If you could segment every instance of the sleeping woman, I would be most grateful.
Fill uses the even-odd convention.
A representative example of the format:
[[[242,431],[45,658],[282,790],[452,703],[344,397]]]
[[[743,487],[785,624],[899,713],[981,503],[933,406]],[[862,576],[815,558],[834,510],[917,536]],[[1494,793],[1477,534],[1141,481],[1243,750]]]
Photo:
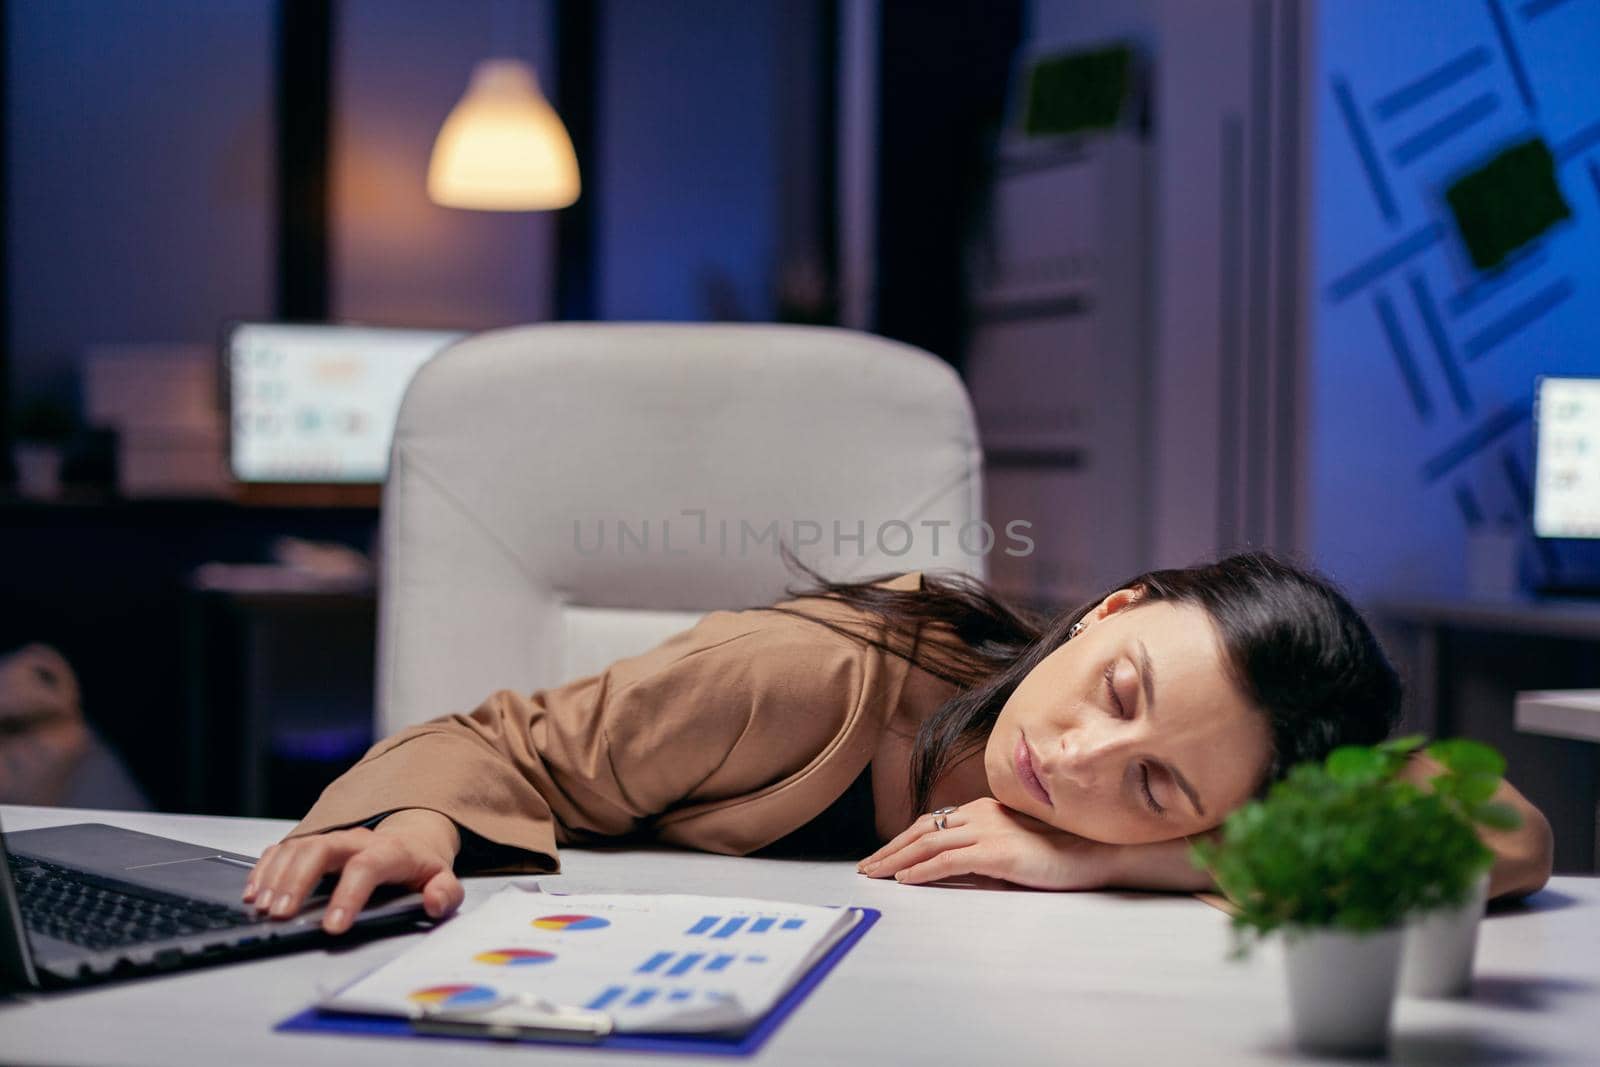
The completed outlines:
[[[474,710],[421,723],[382,740],[323,793],[306,817],[255,865],[243,898],[272,917],[291,917],[324,874],[340,874],[322,925],[341,933],[377,886],[393,883],[420,891],[431,916],[447,915],[464,899],[458,873],[556,873],[559,847],[637,840],[733,855],[861,857],[862,875],[922,884],[974,876],[1037,889],[1213,890],[1209,875],[1190,866],[1187,837],[1209,831],[1303,760],[1319,760],[1339,744],[1376,744],[1397,727],[1401,684],[1364,620],[1326,580],[1256,552],[1190,568],[1148,572],[1081,607],[1047,620],[1011,607],[970,576],[915,571],[854,583],[832,583],[787,556],[813,583],[775,605],[712,612],[651,650],[552,689],[496,692]],[[1525,895],[1545,885],[1552,867],[1549,823],[1507,782],[1495,797],[1524,815],[1520,830],[1481,832],[1494,852],[1490,896]],[[1403,773],[1419,784],[1441,769],[1417,753]]]

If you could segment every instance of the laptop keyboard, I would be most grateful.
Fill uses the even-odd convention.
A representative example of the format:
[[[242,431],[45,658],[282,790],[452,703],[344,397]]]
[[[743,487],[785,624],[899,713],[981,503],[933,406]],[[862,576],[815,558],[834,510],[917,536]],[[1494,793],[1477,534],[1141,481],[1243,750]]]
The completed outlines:
[[[94,950],[98,950],[225,929],[259,921],[247,913],[223,906],[146,889],[132,891],[115,881],[45,862],[12,858],[12,872],[26,929]]]

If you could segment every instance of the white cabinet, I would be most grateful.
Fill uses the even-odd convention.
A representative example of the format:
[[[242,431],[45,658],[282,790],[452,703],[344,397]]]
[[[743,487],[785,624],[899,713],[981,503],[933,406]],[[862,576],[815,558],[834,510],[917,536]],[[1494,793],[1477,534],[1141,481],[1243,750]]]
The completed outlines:
[[[990,558],[991,579],[1000,591],[1020,599],[1053,605],[1076,603],[1146,568],[1151,487],[1151,381],[1147,324],[1149,303],[1149,186],[1146,143],[1132,130],[1068,140],[1003,141],[987,216],[970,259],[972,323],[965,370],[985,452],[986,511],[990,525],[1001,534],[1015,519],[1031,522],[1032,551],[1023,557],[997,550]]]

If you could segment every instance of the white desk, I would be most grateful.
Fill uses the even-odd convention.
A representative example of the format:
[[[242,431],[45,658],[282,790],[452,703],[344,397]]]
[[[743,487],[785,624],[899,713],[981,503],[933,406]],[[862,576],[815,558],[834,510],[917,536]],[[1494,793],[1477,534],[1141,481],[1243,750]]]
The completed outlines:
[[[1516,697],[1515,720],[1516,728],[1522,731],[1600,743],[1600,690],[1555,690],[1519,692]]]
[[[564,874],[550,879],[568,890],[632,889],[773,897],[820,904],[862,904],[882,909],[884,917],[770,1039],[758,1059],[764,1064],[986,1064],[1259,1064],[1291,1061],[1281,956],[1275,943],[1242,964],[1228,962],[1227,916],[1188,896],[902,886],[857,876],[851,864],[745,859],[679,852],[573,850],[563,853]],[[508,1048],[477,1043],[275,1034],[270,1027],[309,1004],[320,982],[336,982],[388,958],[417,934],[338,953],[311,952],[0,1004],[0,1060],[32,1064],[374,1065],[509,1062],[622,1065],[688,1062],[691,1058],[532,1046]],[[1524,910],[1490,917],[1481,931],[1476,999],[1462,1002],[1398,1001],[1391,1063],[1593,1065],[1600,1040],[1600,878],[1558,878]],[[4,807],[0,814],[7,831],[93,819],[253,854],[279,837],[290,824],[272,821]],[[474,879],[468,881],[468,908],[505,880]]]

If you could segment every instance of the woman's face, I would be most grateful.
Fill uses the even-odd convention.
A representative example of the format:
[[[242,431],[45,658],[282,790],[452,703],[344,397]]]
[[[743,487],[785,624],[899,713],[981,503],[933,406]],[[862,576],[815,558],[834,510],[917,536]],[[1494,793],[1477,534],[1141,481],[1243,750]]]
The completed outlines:
[[[985,747],[984,763],[991,792],[1002,804],[1083,837],[1111,844],[1145,843],[1177,838],[1218,826],[1229,811],[1246,802],[1270,755],[1270,733],[1264,715],[1246,700],[1227,675],[1220,640],[1205,610],[1189,604],[1139,603],[1137,591],[1121,590],[1086,616],[1084,629],[1045,658],[1022,680],[1004,706]],[[1026,766],[1017,756],[1025,748]]]

